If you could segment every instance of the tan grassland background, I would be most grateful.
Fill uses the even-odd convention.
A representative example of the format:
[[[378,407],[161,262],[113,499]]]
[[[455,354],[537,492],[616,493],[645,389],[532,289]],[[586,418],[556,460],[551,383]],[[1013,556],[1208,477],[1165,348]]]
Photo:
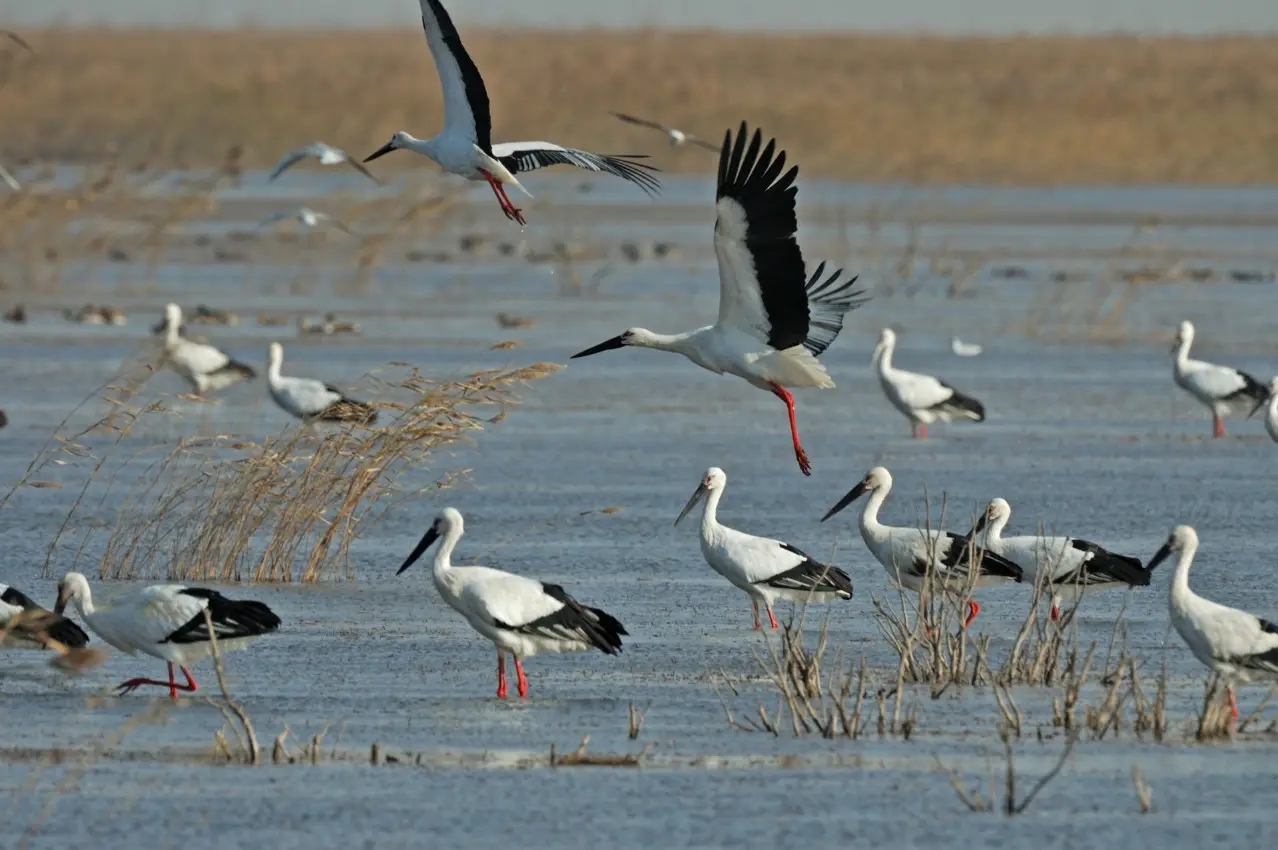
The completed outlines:
[[[1278,183],[1278,37],[1182,38],[949,38],[916,36],[772,35],[652,31],[470,31],[462,34],[488,81],[496,140],[548,139],[606,152],[661,152],[662,138],[613,120],[610,109],[657,118],[716,139],[743,117],[777,135],[810,176],[932,183],[1056,184],[1067,183]],[[0,155],[6,163],[120,158],[148,166],[218,165],[232,146],[241,146],[245,166],[266,166],[295,144],[319,138],[364,155],[382,144],[395,128],[430,136],[440,125],[441,96],[431,59],[418,29],[368,32],[238,32],[40,31],[25,33],[37,51],[27,56],[6,45],[0,67]],[[714,157],[691,149],[660,161],[668,170],[707,171]],[[388,169],[422,165],[402,154],[378,163]]]

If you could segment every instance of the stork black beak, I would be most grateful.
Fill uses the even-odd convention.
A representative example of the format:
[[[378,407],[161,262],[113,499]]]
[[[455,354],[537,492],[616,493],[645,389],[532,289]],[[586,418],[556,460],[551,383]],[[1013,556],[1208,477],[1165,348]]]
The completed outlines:
[[[1247,419],[1253,418],[1256,413],[1265,407],[1266,407],[1273,394],[1271,393],[1264,399],[1260,401],[1256,404],[1248,415]]]
[[[364,159],[362,163],[367,163],[377,159],[397,149],[392,141],[388,143]]]
[[[973,527],[971,536],[975,537],[983,531],[988,523],[988,510],[980,515]]]
[[[708,491],[707,487],[703,481],[692,495],[689,500],[676,519],[674,525],[678,525]]]
[[[58,594],[53,611],[56,615],[61,615],[64,613],[67,603],[67,598],[65,594],[61,583],[58,584]]]
[[[397,575],[401,574],[414,564],[426,550],[439,538],[440,534],[436,525],[432,525],[396,573]]]
[[[1160,548],[1146,566],[1145,571],[1150,572],[1170,555],[1172,551],[1172,541],[1169,540]]]
[[[617,349],[625,346],[625,335],[623,334],[612,338],[592,347],[572,355],[570,359],[574,359],[592,355],[605,351]]]
[[[824,522],[842,510],[869,490],[867,483],[864,480],[859,483],[850,491],[822,517],[821,522]]]

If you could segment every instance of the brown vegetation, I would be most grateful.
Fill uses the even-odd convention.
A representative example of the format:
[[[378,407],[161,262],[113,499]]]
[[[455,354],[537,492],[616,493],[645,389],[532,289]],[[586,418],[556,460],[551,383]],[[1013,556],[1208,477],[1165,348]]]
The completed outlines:
[[[1111,182],[1278,183],[1278,39],[1272,37],[1170,38],[1104,37],[945,38],[928,36],[778,35],[650,31],[470,31],[462,34],[489,82],[496,139],[545,138],[607,151],[651,151],[670,170],[708,171],[713,155],[690,149],[668,156],[661,137],[620,123],[607,115],[614,108],[655,118],[713,138],[744,117],[778,135],[810,174],[871,180],[1020,183]],[[245,165],[265,166],[294,145],[317,138],[367,154],[399,128],[428,136],[440,126],[440,91],[421,33],[406,23],[404,30],[361,32],[223,32],[47,31],[26,33],[37,52],[11,57],[0,90],[0,114],[6,129],[0,153],[6,160],[103,159],[115,148],[130,162],[217,165],[232,146],[242,145]],[[389,168],[418,164],[402,154],[379,162]]]

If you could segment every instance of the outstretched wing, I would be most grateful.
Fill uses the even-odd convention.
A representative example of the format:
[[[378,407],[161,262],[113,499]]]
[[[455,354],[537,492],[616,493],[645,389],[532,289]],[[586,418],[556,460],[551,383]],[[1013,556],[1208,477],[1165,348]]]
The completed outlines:
[[[489,100],[483,80],[477,67],[467,52],[449,15],[439,0],[419,0],[423,25],[430,50],[434,59],[443,90],[445,115],[445,132],[470,138],[484,152],[491,153],[491,124]]]
[[[504,143],[493,146],[492,153],[513,175],[555,165],[569,165],[586,170],[610,174],[634,183],[651,195],[659,191],[660,183],[652,174],[660,169],[635,160],[646,159],[645,155],[603,155],[565,147],[542,141]]]

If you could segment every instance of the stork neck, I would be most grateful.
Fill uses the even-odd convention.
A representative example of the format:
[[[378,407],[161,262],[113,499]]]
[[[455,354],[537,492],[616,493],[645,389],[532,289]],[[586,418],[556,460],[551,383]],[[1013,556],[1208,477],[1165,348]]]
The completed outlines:
[[[637,329],[628,345],[678,353],[689,357],[696,347],[694,340],[706,329],[676,334],[665,334],[649,331],[645,329]]]
[[[282,355],[271,354],[268,364],[268,381],[273,385],[277,384],[281,381]]]
[[[1001,541],[1003,531],[1007,525],[1008,517],[1004,515],[1001,515],[988,523],[982,533],[978,538],[983,538],[990,542],[997,542]]]
[[[870,493],[865,506],[861,514],[859,522],[860,529],[864,538],[879,538],[886,535],[886,529],[879,520],[878,514],[890,490],[890,486],[874,490]]]
[[[876,360],[878,370],[881,376],[885,376],[893,370],[892,361],[894,342],[881,344]]]
[[[438,161],[439,136],[428,139],[419,139],[408,134],[405,134],[406,138],[402,142],[402,147],[408,150],[424,155],[433,160]]]
[[[180,340],[179,332],[180,322],[180,318],[175,320],[171,320],[166,317],[165,336],[165,340],[168,345],[176,345]]]
[[[86,586],[78,589],[73,598],[72,602],[83,619],[92,616],[95,611],[95,607],[92,598],[90,589]]]
[[[444,534],[435,554],[434,565],[434,573],[437,578],[441,578],[451,567],[451,555],[462,534],[462,530],[454,526],[450,526]]]
[[[1187,365],[1189,358],[1189,353],[1193,342],[1192,337],[1182,337],[1176,352],[1176,362],[1178,366],[1183,366]]]
[[[1179,555],[1179,559],[1172,580],[1171,596],[1173,603],[1184,600],[1193,596],[1188,583],[1188,576],[1191,564],[1196,551],[1197,541],[1190,541],[1185,544]]]
[[[717,519],[717,508],[723,492],[722,487],[708,492],[704,499],[701,526],[702,535],[706,537],[714,536],[721,527]]]

